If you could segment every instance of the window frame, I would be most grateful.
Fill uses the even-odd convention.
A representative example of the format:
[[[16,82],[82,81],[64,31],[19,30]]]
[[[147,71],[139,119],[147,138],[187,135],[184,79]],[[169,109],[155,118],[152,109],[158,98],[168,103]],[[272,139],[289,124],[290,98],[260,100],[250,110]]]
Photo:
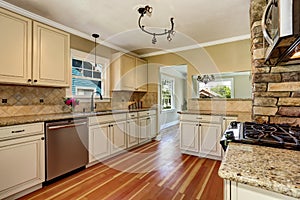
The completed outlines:
[[[220,78],[216,77],[215,80],[211,81],[211,84],[212,83],[225,82],[230,81],[231,89],[231,97],[230,97],[231,99],[234,98],[235,94],[234,96],[234,78]],[[202,83],[198,82],[197,85],[198,91],[198,95],[199,97],[199,93],[201,89],[200,84]],[[207,83],[208,85],[210,82]],[[219,84],[222,85],[224,84]]]
[[[86,61],[94,63],[95,59],[95,55],[91,52],[89,53],[81,51],[75,49],[71,49],[71,55],[70,59],[71,63],[71,70],[70,77],[71,81],[70,82],[71,84],[68,92],[67,93],[76,98],[83,101],[83,102],[90,101],[91,96],[87,95],[76,95],[78,94],[73,95],[72,92],[72,79],[73,77],[77,77],[82,79],[93,80],[97,80],[97,79],[81,76],[72,75],[72,61],[73,59],[77,59],[82,61]],[[109,69],[110,59],[98,55],[96,56],[97,62],[97,63],[101,63],[103,67],[101,75],[101,85],[103,100],[98,99],[100,98],[95,98],[96,101],[109,101],[110,99],[110,87],[109,89],[110,83],[110,71]],[[79,88],[83,88],[85,87],[79,86]],[[98,94],[96,95],[95,93],[95,96],[99,96]],[[77,92],[77,88],[76,86],[76,90]]]
[[[161,78],[160,82],[161,86],[160,88],[161,104],[161,111],[164,112],[169,112],[174,110],[175,108],[175,78],[162,73],[161,74]],[[163,97],[162,90],[163,84],[163,80],[172,81],[172,85],[171,98],[171,108],[164,109],[163,104],[163,100],[162,102]]]

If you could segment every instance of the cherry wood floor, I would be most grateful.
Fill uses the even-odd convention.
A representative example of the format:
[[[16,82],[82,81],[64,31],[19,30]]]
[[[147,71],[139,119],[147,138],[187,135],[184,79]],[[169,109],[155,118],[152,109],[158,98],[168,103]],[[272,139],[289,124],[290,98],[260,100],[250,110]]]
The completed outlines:
[[[182,199],[191,200],[195,199],[212,200],[223,200],[223,182],[217,173],[220,165],[220,161],[211,160],[183,154],[179,152],[178,129],[176,126],[165,130],[159,141],[153,141],[141,147],[132,150],[113,158],[83,170],[77,173],[47,186],[20,199],[30,199],[34,200],[43,199],[67,200],[72,199],[127,200],[131,199],[144,200],[156,199],[167,200],[172,199],[177,200]]]

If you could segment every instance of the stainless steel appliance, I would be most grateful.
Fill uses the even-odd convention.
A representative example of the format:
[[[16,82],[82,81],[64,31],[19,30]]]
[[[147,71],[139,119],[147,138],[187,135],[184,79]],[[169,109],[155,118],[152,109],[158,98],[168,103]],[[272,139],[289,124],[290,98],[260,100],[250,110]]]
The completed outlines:
[[[243,122],[245,123],[237,122],[232,122],[224,133],[220,142],[225,151],[229,142],[237,142],[257,145],[261,145],[273,147],[291,149],[300,151],[300,126],[292,126],[280,124],[261,124],[253,122]]]
[[[68,120],[65,120],[53,122],[49,122],[45,124],[46,130],[46,169],[46,181],[48,181],[67,173],[84,166],[88,163],[88,134],[87,119],[72,119]]]
[[[273,65],[280,64],[291,64],[300,63],[300,44],[300,0],[269,0],[265,10],[263,14],[262,23],[262,29],[264,37],[269,45],[266,49],[265,57],[267,62]]]

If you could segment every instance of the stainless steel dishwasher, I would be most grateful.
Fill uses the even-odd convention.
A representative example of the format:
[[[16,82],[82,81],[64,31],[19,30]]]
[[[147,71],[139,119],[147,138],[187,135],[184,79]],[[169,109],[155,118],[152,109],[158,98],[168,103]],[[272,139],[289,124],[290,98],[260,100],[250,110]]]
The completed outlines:
[[[71,119],[69,120],[65,120],[53,122],[48,122],[45,124],[46,128],[46,136],[45,134],[46,142],[46,181],[48,181],[72,171],[81,167],[85,166],[88,162],[88,132],[87,119]]]

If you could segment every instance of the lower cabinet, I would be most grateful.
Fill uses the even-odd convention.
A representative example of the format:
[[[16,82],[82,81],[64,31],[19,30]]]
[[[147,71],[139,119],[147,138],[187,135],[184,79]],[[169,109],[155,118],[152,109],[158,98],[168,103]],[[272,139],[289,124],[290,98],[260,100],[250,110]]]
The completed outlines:
[[[155,138],[157,135],[157,122],[156,111],[155,114],[154,114],[150,116],[151,123],[150,127],[151,125],[150,130],[151,128],[150,132],[150,136],[151,138]]]
[[[199,152],[199,131],[200,133],[199,127],[199,123],[195,122],[181,122],[180,125],[180,146],[181,150],[194,152],[197,153]]]
[[[144,117],[139,119],[139,143],[143,143],[149,140],[150,139],[151,125],[150,127],[151,122],[150,117]]]
[[[215,156],[216,158],[220,158],[221,156],[221,147],[219,141],[220,143],[221,133],[221,124],[215,124],[205,123],[201,123],[200,126],[200,155],[204,157],[209,156]]]
[[[115,154],[124,150],[127,148],[126,127],[126,114],[117,114],[115,115],[109,115],[94,117],[89,117],[89,164],[94,162],[99,161],[113,154]]]
[[[222,132],[222,125],[220,116],[207,116],[191,115],[187,115],[182,117],[180,123],[180,148],[183,153],[185,153],[213,159],[222,160],[222,151],[220,143],[219,144]]]
[[[19,138],[12,139],[8,140],[4,140],[0,141],[0,158],[1,162],[0,167],[0,200],[8,197],[12,199],[22,196],[37,189],[42,187],[42,184],[45,180],[45,151],[43,127],[43,123],[39,123],[37,124],[20,125],[9,127],[4,127],[0,129],[0,136],[6,132],[10,134],[13,133],[16,135],[24,133],[24,135]],[[31,136],[24,136],[27,134],[35,134]],[[30,132],[38,132],[41,131],[39,134]]]
[[[255,187],[240,183],[234,181],[224,180],[224,200],[251,200],[255,199],[270,200],[294,200],[298,199],[278,193],[271,191],[266,190],[258,187]]]
[[[139,136],[138,123],[138,119],[136,118],[132,119],[128,119],[127,122],[126,132],[127,136],[127,147],[130,148],[139,144]]]

